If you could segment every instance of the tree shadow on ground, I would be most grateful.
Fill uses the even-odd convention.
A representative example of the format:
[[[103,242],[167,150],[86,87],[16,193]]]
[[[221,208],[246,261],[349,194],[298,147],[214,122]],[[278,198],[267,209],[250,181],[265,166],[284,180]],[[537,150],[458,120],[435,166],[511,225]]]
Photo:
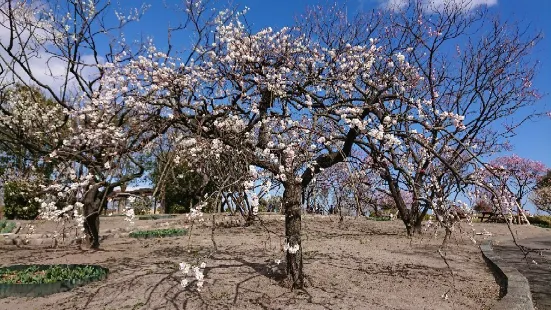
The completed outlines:
[[[177,262],[171,259],[177,257],[185,260],[187,252],[183,247],[170,248],[155,250],[145,257],[135,258],[110,258],[101,263],[110,268],[112,272],[106,282],[101,282],[85,287],[78,288],[76,292],[81,300],[79,309],[96,309],[98,305],[106,307],[110,304],[121,305],[130,292],[142,289],[144,283],[148,283],[145,294],[131,306],[124,306],[130,309],[213,309],[236,307],[241,298],[251,293],[261,296],[258,301],[259,306],[274,299],[264,295],[262,291],[244,287],[249,281],[263,277],[279,283],[285,278],[285,270],[283,262],[279,265],[269,262],[255,262],[244,258],[238,253],[223,252],[217,253],[209,259],[214,262],[214,266],[209,266],[204,269],[205,279],[209,279],[209,274],[220,270],[225,271],[234,268],[241,268],[239,274],[239,281],[233,282],[233,296],[226,300],[214,300],[208,293],[209,287],[205,287],[205,292],[198,292],[195,287],[195,281],[191,281],[186,288],[180,287],[181,276],[177,266]],[[288,291],[274,298],[279,298],[291,293]],[[221,280],[213,279],[214,283]],[[204,298],[204,293],[210,298]],[[150,260],[155,257],[155,261]]]

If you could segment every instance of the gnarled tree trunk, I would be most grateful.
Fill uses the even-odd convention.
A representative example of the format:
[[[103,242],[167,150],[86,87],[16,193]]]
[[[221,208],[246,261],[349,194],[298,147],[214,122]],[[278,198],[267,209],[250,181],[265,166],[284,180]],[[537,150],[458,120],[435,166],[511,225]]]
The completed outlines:
[[[414,229],[414,233],[420,234],[421,232],[422,234],[422,223],[429,209],[429,208],[426,204],[423,208],[422,212],[419,214],[415,220]]]
[[[108,187],[104,191],[100,191],[100,188],[104,186],[99,183],[90,186],[90,187],[83,197],[83,211],[85,232],[89,239],[92,248],[96,249],[99,248],[99,227],[100,221],[99,216],[102,210],[107,204],[107,195],[112,190]]]
[[[283,204],[285,215],[285,229],[286,243],[291,249],[286,252],[287,270],[287,275],[288,279],[292,284],[292,288],[302,288],[304,285],[303,262],[301,240],[301,196],[302,188],[300,184],[291,181],[284,184],[285,188],[283,196]],[[296,252],[292,249],[298,245],[298,249]]]

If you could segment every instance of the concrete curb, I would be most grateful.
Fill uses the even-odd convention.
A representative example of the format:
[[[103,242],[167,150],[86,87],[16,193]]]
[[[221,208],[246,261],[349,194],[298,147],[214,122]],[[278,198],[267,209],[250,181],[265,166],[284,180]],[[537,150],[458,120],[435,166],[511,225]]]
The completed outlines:
[[[491,268],[495,271],[500,282],[500,286],[505,290],[505,295],[491,310],[534,310],[530,288],[528,281],[516,268],[510,266],[499,256],[493,251],[491,240],[485,240],[480,247],[481,251],[485,259]]]

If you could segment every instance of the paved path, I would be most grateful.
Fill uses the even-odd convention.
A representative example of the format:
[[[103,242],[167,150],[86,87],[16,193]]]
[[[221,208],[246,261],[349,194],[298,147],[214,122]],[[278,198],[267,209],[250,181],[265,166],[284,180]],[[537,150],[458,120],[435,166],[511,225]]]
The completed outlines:
[[[551,310],[551,238],[547,237],[540,237],[521,240],[520,244],[531,248],[542,249],[547,249],[540,252],[542,255],[538,253],[530,253],[525,260],[521,250],[511,242],[503,243],[494,247],[494,251],[513,267],[517,268],[529,281],[532,296],[536,309],[541,310]]]

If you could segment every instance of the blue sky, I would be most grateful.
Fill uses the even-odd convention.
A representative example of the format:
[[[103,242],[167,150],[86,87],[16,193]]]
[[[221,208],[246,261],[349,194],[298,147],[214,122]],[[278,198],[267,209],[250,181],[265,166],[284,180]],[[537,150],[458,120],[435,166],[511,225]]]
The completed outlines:
[[[539,72],[533,84],[544,96],[538,104],[540,111],[551,110],[551,59],[546,55],[551,55],[551,37],[551,20],[547,13],[551,13],[551,1],[541,0],[522,1],[500,0],[473,0],[473,3],[488,4],[491,11],[509,21],[518,21],[544,33],[544,38],[537,47],[534,57],[540,61]],[[327,0],[289,0],[271,1],[249,0],[233,0],[233,4],[250,8],[247,19],[255,30],[271,27],[276,29],[293,24],[296,18],[309,6],[320,4],[325,5],[335,3]],[[517,135],[510,140],[514,148],[513,152],[520,156],[540,161],[551,167],[551,118],[543,118],[526,123],[517,131]],[[147,0],[143,2],[149,4],[150,8],[141,21],[130,28],[127,33],[128,37],[134,36],[152,36],[157,45],[161,47],[166,43],[166,30],[169,25],[175,26],[184,16],[173,9],[166,10],[163,1],[153,0]],[[405,0],[353,0],[345,2],[337,2],[347,5],[349,15],[353,14],[359,10],[372,10],[390,1],[399,2]],[[176,49],[184,47],[189,39],[185,33],[181,33],[182,38],[175,37],[173,41]],[[173,7],[181,3],[181,0],[165,0],[169,7]],[[138,1],[127,1],[124,6],[138,5]]]
[[[551,20],[548,13],[551,13],[551,1],[540,0],[524,1],[510,1],[501,0],[491,9],[496,11],[504,18],[530,23],[535,28],[541,30],[544,34],[544,38],[537,48],[537,53],[535,56],[541,63],[538,75],[533,85],[537,87],[544,96],[539,103],[546,107],[548,111],[551,110],[551,60],[548,55],[551,53]],[[515,153],[520,156],[540,161],[551,167],[551,118],[545,118],[537,121],[528,123],[519,129],[516,136],[511,140]]]

